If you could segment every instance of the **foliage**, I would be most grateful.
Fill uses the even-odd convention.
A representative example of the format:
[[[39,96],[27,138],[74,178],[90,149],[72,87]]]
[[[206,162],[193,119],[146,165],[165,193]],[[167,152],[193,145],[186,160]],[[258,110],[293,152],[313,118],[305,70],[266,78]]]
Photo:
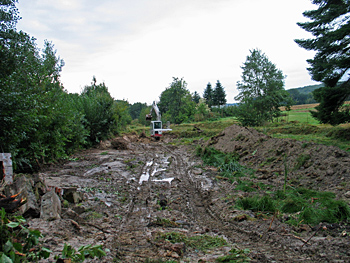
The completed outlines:
[[[145,103],[137,102],[129,106],[128,109],[129,109],[129,113],[132,119],[134,120],[139,118],[143,109],[147,108],[147,104]],[[143,116],[144,118],[146,117],[144,116]]]
[[[299,105],[306,104],[316,103],[316,101],[313,97],[313,94],[311,93],[306,93],[308,94],[302,93],[297,89],[290,89],[286,91],[290,94],[290,95],[293,100],[295,105]]]
[[[115,100],[111,109],[113,113],[113,116],[115,124],[111,127],[111,131],[112,135],[113,135],[122,131],[125,127],[131,123],[132,119],[129,112],[129,104],[127,101],[121,100]]]
[[[213,115],[210,109],[206,103],[205,99],[203,99],[201,98],[197,104],[195,110],[194,121],[203,121],[212,117]]]
[[[349,111],[343,111],[341,107],[346,99],[350,94],[350,79],[348,73],[350,66],[349,42],[350,18],[349,14],[350,10],[350,5],[349,1],[314,0],[313,3],[319,6],[317,10],[304,11],[303,15],[312,21],[297,24],[308,32],[312,33],[314,39],[301,39],[295,40],[298,45],[307,50],[312,50],[316,51],[314,58],[307,60],[310,65],[308,69],[311,75],[314,80],[323,82],[326,85],[314,93],[314,97],[320,104],[313,116],[323,123],[328,123],[335,125],[350,121],[350,116]]]
[[[110,133],[116,126],[116,122],[114,116],[113,108],[114,100],[110,95],[107,88],[104,83],[98,84],[97,86],[95,76],[90,86],[85,86],[81,94],[81,110],[86,118],[85,127],[89,134],[88,139],[90,144],[94,144],[102,140],[107,138]]]
[[[192,101],[196,103],[197,104],[198,104],[201,98],[197,91],[195,91],[192,95]]]
[[[205,89],[203,94],[203,98],[205,99],[207,104],[210,109],[213,104],[213,90],[212,86],[210,82],[209,81]]]
[[[162,92],[160,97],[160,101],[158,104],[161,113],[165,121],[169,121],[177,124],[184,122],[188,122],[192,120],[194,114],[195,108],[195,104],[192,100],[191,94],[187,88],[187,83],[183,79],[173,78],[173,82],[171,83],[169,88]]]
[[[19,216],[15,216],[10,220],[6,214],[5,210],[2,208],[0,211],[0,260],[2,262],[16,263],[23,262],[30,262],[37,261],[43,258],[48,258],[51,252],[50,250],[42,246],[39,240],[42,236],[39,230],[30,230],[24,226],[25,221],[23,217]]]
[[[81,95],[75,94],[69,94],[64,89],[59,76],[65,62],[56,53],[54,46],[51,42],[45,41],[43,50],[38,49],[34,38],[21,31],[16,31],[15,25],[19,18],[16,6],[17,0],[1,1],[0,8],[0,120],[1,125],[0,134],[0,148],[2,152],[11,152],[15,171],[21,171],[25,170],[32,171],[38,169],[42,163],[51,162],[61,158],[65,158],[77,149],[94,143],[105,138],[112,133],[118,132],[129,122],[130,118],[124,106],[114,104],[114,100],[110,95],[104,83],[97,85],[95,77],[91,86],[86,87]]]
[[[149,106],[147,107],[142,109],[138,118],[139,123],[143,124],[144,125],[149,125],[149,123],[150,122],[146,121],[146,115],[150,113],[151,109],[151,107]]]
[[[241,82],[237,82],[237,87],[240,92],[234,99],[240,101],[237,111],[237,119],[244,125],[256,126],[268,121],[273,121],[273,119],[281,115],[279,107],[283,105],[287,106],[291,105],[291,100],[289,94],[284,89],[284,78],[282,71],[278,69],[274,64],[269,61],[266,55],[259,50],[255,49],[250,51],[251,54],[247,57],[246,61],[241,68],[243,70]]]
[[[224,106],[226,103],[226,94],[224,90],[224,88],[221,84],[219,80],[218,79],[214,90],[212,96],[212,105],[215,106]]]
[[[322,123],[328,123],[332,125],[337,125],[341,123],[345,123],[350,121],[350,109],[349,105],[344,105],[345,101],[350,94],[350,87],[342,86],[330,87],[323,87],[314,91],[313,93],[315,98],[320,103],[316,108],[315,106],[316,111],[311,111],[312,116],[318,120]]]

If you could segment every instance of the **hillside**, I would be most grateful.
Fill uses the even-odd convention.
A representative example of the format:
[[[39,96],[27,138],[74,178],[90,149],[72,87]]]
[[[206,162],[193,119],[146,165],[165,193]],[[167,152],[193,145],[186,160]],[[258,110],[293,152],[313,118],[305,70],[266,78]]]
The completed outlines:
[[[295,90],[299,92],[300,93],[304,94],[308,94],[314,91],[314,90],[324,86],[324,84],[318,84],[316,85],[311,85],[295,88],[289,89],[286,91],[291,91]]]

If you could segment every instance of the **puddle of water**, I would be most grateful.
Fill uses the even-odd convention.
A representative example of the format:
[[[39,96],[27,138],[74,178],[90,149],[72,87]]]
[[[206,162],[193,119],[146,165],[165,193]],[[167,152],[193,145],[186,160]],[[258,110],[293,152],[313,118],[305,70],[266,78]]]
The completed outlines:
[[[139,180],[139,184],[142,185],[143,181],[147,181],[146,182],[148,181],[150,176],[148,172],[146,174],[142,174]]]
[[[164,179],[155,179],[151,181],[156,182],[168,182],[170,185],[173,179],[174,181],[174,178],[166,178]]]

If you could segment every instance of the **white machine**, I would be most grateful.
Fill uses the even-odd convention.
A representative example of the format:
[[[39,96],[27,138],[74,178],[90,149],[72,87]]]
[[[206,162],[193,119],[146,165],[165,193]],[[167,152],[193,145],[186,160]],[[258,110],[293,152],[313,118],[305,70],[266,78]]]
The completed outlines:
[[[159,109],[155,101],[154,101],[152,105],[152,106],[150,114],[147,114],[146,116],[146,120],[150,120],[151,122],[150,132],[151,136],[152,137],[156,138],[158,141],[162,135],[163,132],[166,131],[170,131],[173,129],[167,128],[168,129],[163,129],[162,125],[161,116]],[[156,115],[156,120],[152,121],[152,111],[154,111]]]

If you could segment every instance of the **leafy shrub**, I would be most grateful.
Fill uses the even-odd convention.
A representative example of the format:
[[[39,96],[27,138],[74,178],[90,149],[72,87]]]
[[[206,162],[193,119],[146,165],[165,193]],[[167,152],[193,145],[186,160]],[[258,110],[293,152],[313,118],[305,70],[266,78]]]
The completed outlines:
[[[30,262],[37,261],[43,258],[48,258],[51,252],[48,248],[42,247],[38,239],[42,236],[39,230],[31,230],[27,228],[23,225],[25,222],[24,218],[20,216],[15,216],[10,220],[7,215],[3,207],[0,211],[0,262],[16,263],[19,262]]]

